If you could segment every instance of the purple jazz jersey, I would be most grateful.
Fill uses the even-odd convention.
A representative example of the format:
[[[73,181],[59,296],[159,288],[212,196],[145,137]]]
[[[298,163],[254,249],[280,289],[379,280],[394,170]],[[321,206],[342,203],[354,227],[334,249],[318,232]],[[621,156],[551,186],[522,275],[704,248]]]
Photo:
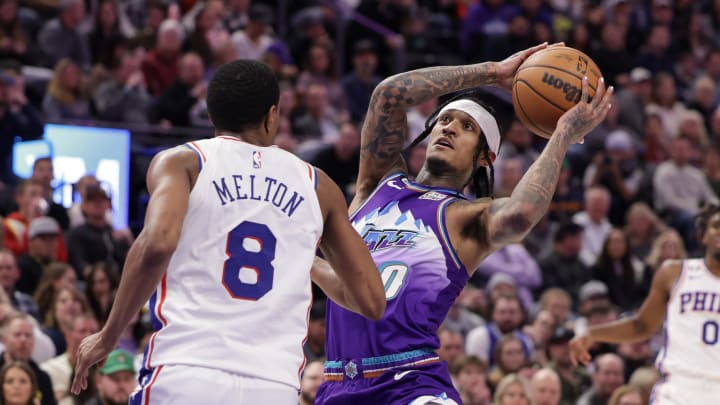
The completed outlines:
[[[385,288],[387,308],[381,320],[373,321],[349,311],[328,300],[327,313],[326,351],[329,364],[342,368],[348,362],[353,362],[351,371],[358,365],[362,374],[377,376],[383,373],[390,374],[414,365],[435,355],[434,351],[439,345],[437,331],[458,295],[467,282],[468,274],[450,245],[445,223],[445,209],[458,198],[453,190],[422,186],[409,180],[404,174],[395,174],[384,179],[361,208],[351,215],[350,221],[364,240],[380,272]],[[346,377],[355,378],[353,370]],[[446,390],[452,390],[451,384]]]

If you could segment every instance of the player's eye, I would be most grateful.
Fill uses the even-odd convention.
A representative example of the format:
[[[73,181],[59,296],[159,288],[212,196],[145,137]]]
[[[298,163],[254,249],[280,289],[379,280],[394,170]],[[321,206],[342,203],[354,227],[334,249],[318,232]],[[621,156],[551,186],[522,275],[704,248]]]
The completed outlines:
[[[449,121],[449,117],[446,115],[444,115],[439,118],[439,121],[445,123]]]
[[[466,123],[465,124],[465,129],[469,131],[473,131],[474,129],[474,125],[472,123],[468,122]]]

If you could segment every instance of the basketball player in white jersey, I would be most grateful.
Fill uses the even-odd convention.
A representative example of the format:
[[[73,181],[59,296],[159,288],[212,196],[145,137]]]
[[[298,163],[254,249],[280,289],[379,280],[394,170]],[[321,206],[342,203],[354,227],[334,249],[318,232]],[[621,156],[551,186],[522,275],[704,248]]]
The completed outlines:
[[[664,262],[656,272],[649,295],[636,315],[622,320],[590,328],[587,333],[574,338],[570,344],[572,360],[586,364],[590,361],[589,348],[594,342],[621,343],[648,339],[660,329],[665,321],[665,344],[655,363],[662,375],[662,380],[655,385],[650,401],[650,405],[714,405],[720,403],[720,207],[712,206],[705,209],[697,221],[698,239],[705,249],[704,258]]]
[[[311,267],[318,246],[337,271],[342,285],[333,287],[331,295],[349,309],[376,320],[382,316],[386,303],[380,275],[363,241],[349,223],[344,195],[327,175],[280,148],[272,147],[279,121],[278,105],[279,85],[270,69],[257,61],[239,60],[220,66],[209,84],[207,104],[217,135],[212,139],[195,141],[157,154],[147,172],[147,183],[151,196],[143,229],[130,250],[112,311],[102,331],[85,339],[80,346],[72,390],[77,393],[87,385],[88,368],[103,359],[117,344],[122,331],[148,300],[155,331],[147,344],[137,390],[131,395],[130,404],[297,404],[300,376],[305,360],[302,349],[308,326],[308,313],[311,302]]]

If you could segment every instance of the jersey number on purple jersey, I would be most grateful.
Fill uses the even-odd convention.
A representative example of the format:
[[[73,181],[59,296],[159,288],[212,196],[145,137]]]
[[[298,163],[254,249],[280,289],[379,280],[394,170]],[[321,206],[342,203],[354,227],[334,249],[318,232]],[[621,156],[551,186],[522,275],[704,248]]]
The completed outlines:
[[[379,269],[384,288],[387,301],[396,298],[406,281],[408,273],[408,267],[405,263],[393,261],[391,262],[386,262],[379,266]]]
[[[266,225],[248,221],[239,224],[228,233],[226,251],[228,257],[224,263],[222,281],[225,288],[233,298],[255,301],[259,299],[272,289],[273,284],[274,268],[271,264],[275,257],[276,238]],[[256,277],[248,272],[254,270]]]

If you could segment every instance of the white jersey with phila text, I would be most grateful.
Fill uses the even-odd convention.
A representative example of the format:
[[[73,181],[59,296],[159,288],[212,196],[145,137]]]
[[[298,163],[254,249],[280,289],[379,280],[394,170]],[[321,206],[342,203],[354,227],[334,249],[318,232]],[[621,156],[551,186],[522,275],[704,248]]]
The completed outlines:
[[[663,350],[659,353],[656,364],[661,372],[672,380],[672,376],[710,379],[720,382],[720,320],[720,279],[709,271],[702,259],[683,260],[681,273],[672,290],[667,307],[665,330],[665,344]]]
[[[201,169],[191,192],[178,246],[171,259],[167,271],[149,303],[153,323],[157,331],[148,342],[143,366],[148,370],[167,365],[186,365],[217,369],[245,376],[272,381],[299,388],[299,373],[304,364],[303,345],[306,337],[311,294],[310,270],[323,229],[323,219],[316,191],[317,174],[314,168],[290,153],[278,148],[255,146],[231,137],[218,137],[185,144],[197,154]]]

